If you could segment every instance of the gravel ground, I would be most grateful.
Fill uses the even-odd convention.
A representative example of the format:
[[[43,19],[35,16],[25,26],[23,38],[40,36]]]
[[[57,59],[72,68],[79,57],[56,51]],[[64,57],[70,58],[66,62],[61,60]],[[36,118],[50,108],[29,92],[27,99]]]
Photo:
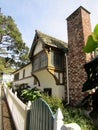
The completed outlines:
[[[2,120],[3,124],[3,130],[16,130],[13,120],[10,113],[6,99],[5,95],[4,94],[3,87],[2,90],[2,114],[3,122]]]

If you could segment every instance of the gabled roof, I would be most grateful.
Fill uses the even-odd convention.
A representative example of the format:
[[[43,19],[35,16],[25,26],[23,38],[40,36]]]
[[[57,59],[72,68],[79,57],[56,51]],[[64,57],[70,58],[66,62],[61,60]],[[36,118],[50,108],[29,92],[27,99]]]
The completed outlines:
[[[67,52],[68,50],[68,44],[62,41],[57,39],[57,38],[52,37],[37,30],[36,29],[35,39],[37,37],[41,40],[43,44],[49,46],[61,49],[63,52]],[[35,45],[34,44],[34,40],[29,54],[29,58],[30,56],[31,58],[32,52],[34,49],[33,49]]]
[[[43,33],[37,30],[38,31],[36,31],[38,35],[42,40],[44,43],[50,46],[51,46],[62,49],[64,50],[65,48],[65,51],[68,46],[68,44],[62,41],[50,36]]]

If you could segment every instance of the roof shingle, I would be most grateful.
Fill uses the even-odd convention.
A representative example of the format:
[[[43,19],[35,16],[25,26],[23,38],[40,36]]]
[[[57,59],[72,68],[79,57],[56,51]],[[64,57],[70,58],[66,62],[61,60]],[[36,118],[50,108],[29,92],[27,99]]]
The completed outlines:
[[[62,41],[50,36],[43,33],[37,30],[36,31],[36,32],[39,37],[40,39],[41,37],[41,39],[44,43],[44,44],[54,47],[61,49],[65,52],[68,50],[68,44]]]

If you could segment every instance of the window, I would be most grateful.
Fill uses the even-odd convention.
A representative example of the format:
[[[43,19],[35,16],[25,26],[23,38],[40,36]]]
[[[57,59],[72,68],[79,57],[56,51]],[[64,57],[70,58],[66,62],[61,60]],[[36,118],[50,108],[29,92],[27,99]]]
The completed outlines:
[[[47,55],[43,52],[41,53],[35,57],[32,64],[33,68],[33,71],[38,70],[46,66],[47,66]]]
[[[40,64],[41,64],[41,68],[47,65],[47,59],[46,55],[41,55]]]
[[[35,60],[34,58],[33,65],[33,70],[38,70],[39,66],[39,59],[37,57]]]
[[[17,81],[15,80],[19,80],[19,73],[16,73],[14,76],[14,80]]]
[[[55,52],[52,51],[51,54],[51,64],[56,67],[63,67],[63,55],[61,53]]]
[[[25,68],[23,71],[23,79],[25,76]]]
[[[50,88],[44,88],[44,93],[48,95],[49,96],[53,95],[52,94],[52,89]]]

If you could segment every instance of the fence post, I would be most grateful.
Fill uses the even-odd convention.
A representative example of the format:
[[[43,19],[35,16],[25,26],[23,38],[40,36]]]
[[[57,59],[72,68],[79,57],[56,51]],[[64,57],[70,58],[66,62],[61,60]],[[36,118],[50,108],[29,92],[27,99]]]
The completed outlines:
[[[27,108],[27,110],[29,110],[31,106],[32,102],[31,104],[31,101],[28,101]]]
[[[15,96],[17,97],[17,92],[15,92]]]
[[[63,120],[63,116],[61,111],[59,107],[55,115],[54,124],[54,130],[61,130],[62,125],[64,124]]]
[[[12,93],[12,88],[10,90]]]

